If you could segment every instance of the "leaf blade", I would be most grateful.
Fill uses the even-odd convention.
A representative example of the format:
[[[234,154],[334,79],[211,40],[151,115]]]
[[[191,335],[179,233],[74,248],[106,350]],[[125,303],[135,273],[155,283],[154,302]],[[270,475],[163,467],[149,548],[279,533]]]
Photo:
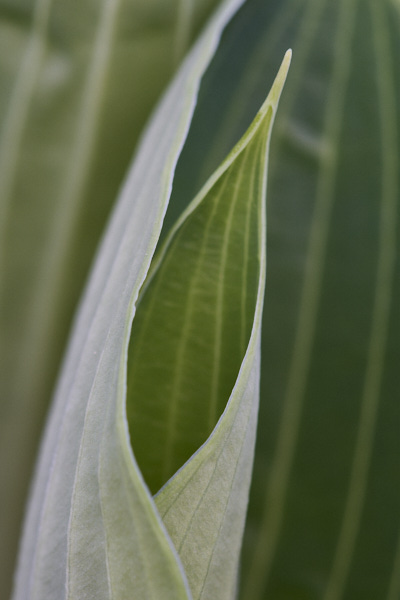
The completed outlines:
[[[135,0],[104,0],[95,4],[83,1],[72,10],[70,3],[41,0],[13,6],[6,0],[0,0],[0,273],[0,370],[0,471],[4,483],[0,491],[0,558],[4,570],[0,595],[8,596],[26,498],[42,428],[73,315],[108,215],[146,120],[181,59],[184,46],[193,41],[217,2],[198,0],[187,20],[184,38],[176,47],[179,0],[166,0],[162,14],[154,4],[150,8]]]
[[[80,597],[88,593],[100,598],[126,598],[128,593],[123,578],[128,574],[135,584],[134,593],[141,598],[191,598],[184,573],[134,461],[127,436],[124,413],[125,389],[125,361],[130,324],[138,291],[145,276],[158,236],[169,195],[174,167],[188,129],[200,79],[218,43],[223,27],[240,4],[240,0],[224,2],[183,66],[150,125],[123,191],[95,268],[77,320],[47,429],[28,512],[18,570],[14,598],[60,598]],[[140,513],[135,540],[132,530],[118,528],[118,540],[107,541],[107,535],[116,535],[107,521],[133,504]],[[153,581],[142,578],[141,561],[135,556],[146,531],[152,535],[146,547],[142,546],[143,554],[159,578]],[[125,550],[124,561],[121,566],[116,558],[122,545]],[[128,498],[125,489],[127,483],[130,488]]]

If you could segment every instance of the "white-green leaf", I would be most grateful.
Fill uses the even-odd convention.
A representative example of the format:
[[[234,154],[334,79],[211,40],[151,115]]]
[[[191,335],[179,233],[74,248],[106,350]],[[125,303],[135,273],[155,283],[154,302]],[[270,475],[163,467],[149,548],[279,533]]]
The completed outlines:
[[[137,0],[83,0],[73,3],[68,0],[27,0],[23,2],[0,0],[0,435],[0,561],[2,565],[0,597],[8,597],[27,492],[43,426],[72,318],[110,209],[113,205],[140,135],[155,104],[199,30],[219,0],[164,0],[160,2]]]
[[[240,4],[240,0],[231,0],[223,4],[185,62],[159,108],[142,142],[102,247],[77,319],[44,440],[25,527],[14,598],[42,600],[93,598],[132,599],[191,598],[184,573],[133,458],[124,417],[126,356],[131,321],[138,292],[145,277],[159,234],[170,191],[174,167],[188,128],[200,79],[216,47],[223,27]]]
[[[251,474],[259,393],[260,339],[266,263],[265,200],[267,158],[271,128],[290,60],[288,52],[271,91],[251,127],[190,206],[170,234],[141,296],[132,331],[128,385],[128,413],[133,449],[146,480],[155,492],[194,453],[188,462],[162,489],[156,497],[157,506],[183,562],[194,599],[230,599],[234,597],[237,581],[238,563]]]

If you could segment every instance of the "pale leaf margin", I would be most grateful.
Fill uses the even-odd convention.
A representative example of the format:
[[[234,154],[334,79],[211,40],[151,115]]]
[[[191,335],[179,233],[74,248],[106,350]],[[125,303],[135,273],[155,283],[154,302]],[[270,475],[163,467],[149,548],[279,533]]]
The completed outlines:
[[[186,570],[194,600],[214,598],[221,600],[235,598],[238,566],[247,505],[253,460],[259,399],[260,361],[260,338],[266,274],[266,215],[265,204],[268,155],[272,126],[291,60],[291,50],[288,50],[269,94],[249,129],[178,221],[165,243],[164,251],[154,266],[156,270],[176,232],[188,216],[193,212],[216,182],[246,147],[257,132],[264,136],[265,149],[261,154],[263,162],[261,191],[259,201],[259,246],[260,274],[252,333],[235,385],[226,407],[210,437],[201,447],[163,487],[155,497],[156,504]],[[265,133],[260,131],[263,126],[267,128]]]
[[[76,320],[43,441],[29,502],[15,581],[13,600],[57,600],[88,597],[119,600],[127,598],[190,599],[191,595],[184,571],[135,462],[129,439],[125,413],[126,359],[131,325],[139,290],[145,278],[158,240],[170,194],[175,166],[187,134],[195,104],[200,80],[216,49],[224,27],[244,0],[227,0],[221,6],[182,66],[154,115],[144,136],[113,215]]]

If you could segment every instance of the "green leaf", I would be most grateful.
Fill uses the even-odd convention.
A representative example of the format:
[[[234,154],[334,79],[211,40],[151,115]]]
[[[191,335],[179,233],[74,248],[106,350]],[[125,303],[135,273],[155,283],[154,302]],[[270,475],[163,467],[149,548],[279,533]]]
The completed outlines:
[[[74,309],[81,292],[96,246],[146,120],[184,53],[218,0],[181,1],[145,2],[134,0],[69,1],[31,0],[24,2],[0,0],[0,368],[0,468],[2,485],[0,492],[0,561],[2,565],[0,596],[7,598],[27,490],[43,424]]]
[[[174,167],[188,129],[200,79],[217,45],[222,29],[240,4],[239,0],[224,3],[183,65],[150,124],[123,190],[101,250],[77,319],[48,424],[28,510],[16,581],[15,599],[50,600],[66,598],[155,598],[188,599],[190,594],[182,567],[139,472],[131,451],[125,419],[125,391],[126,357],[130,328],[138,292],[145,278],[159,234],[170,191]]]
[[[171,232],[142,292],[133,326],[129,360],[128,395],[127,412],[134,452],[146,481],[154,492],[195,452],[193,456],[163,488],[156,497],[157,506],[183,562],[194,598],[233,598],[237,582],[237,569],[251,474],[258,404],[259,384],[261,318],[265,283],[265,198],[267,157],[271,128],[290,60],[288,52],[269,95],[249,130],[205,186]]]

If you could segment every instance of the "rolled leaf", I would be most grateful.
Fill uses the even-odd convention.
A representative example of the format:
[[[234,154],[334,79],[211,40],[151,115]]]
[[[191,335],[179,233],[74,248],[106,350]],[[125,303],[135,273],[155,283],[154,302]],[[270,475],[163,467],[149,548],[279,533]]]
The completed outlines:
[[[183,563],[195,599],[233,599],[236,590],[239,557],[251,475],[258,405],[261,320],[265,282],[266,251],[265,206],[267,158],[272,124],[291,57],[288,52],[269,95],[248,131],[190,206],[169,236],[142,294],[133,326],[128,384],[128,413],[133,449],[146,480],[156,490],[204,442],[202,446],[156,496],[156,504]]]

